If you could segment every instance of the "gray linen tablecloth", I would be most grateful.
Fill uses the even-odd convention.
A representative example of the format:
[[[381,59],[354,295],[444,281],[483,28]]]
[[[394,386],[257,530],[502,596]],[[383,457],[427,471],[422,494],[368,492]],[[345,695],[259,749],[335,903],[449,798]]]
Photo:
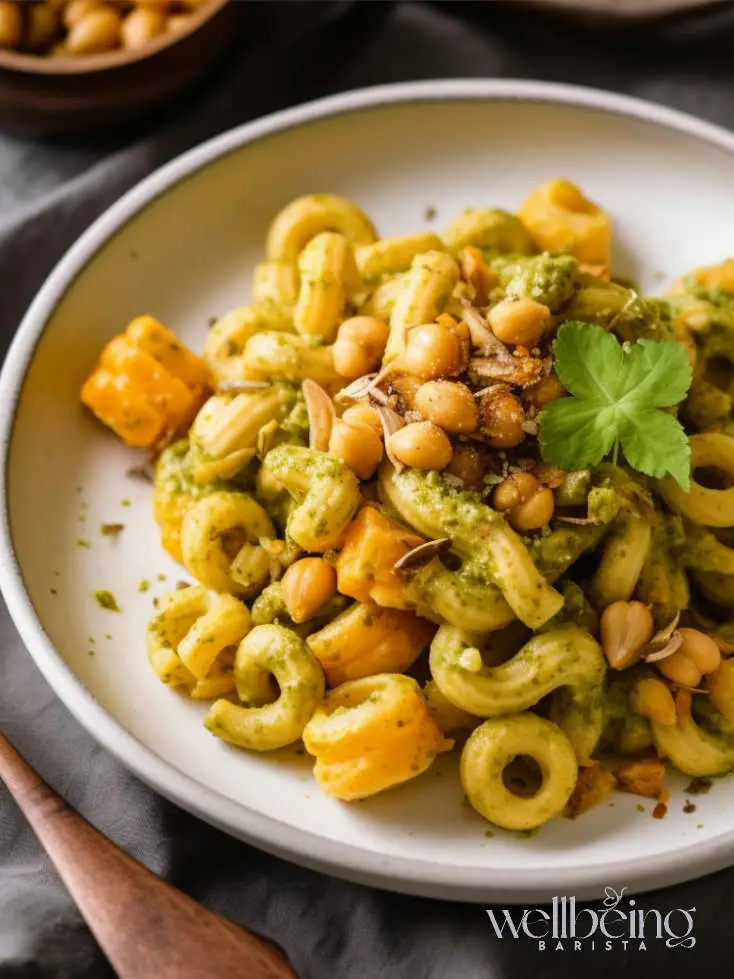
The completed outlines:
[[[323,30],[304,35],[308,23],[323,23],[325,4],[268,5],[269,28],[252,24],[234,55],[196,92],[143,128],[100,139],[42,145],[0,135],[0,337],[4,350],[38,286],[78,234],[126,189],[179,152],[242,121],[309,98],[380,82],[446,76],[533,77],[614,88],[678,107],[734,127],[732,40],[734,36],[734,10],[728,2],[709,15],[669,22],[643,34],[589,31],[502,4],[366,4],[354,6]],[[473,979],[506,976],[564,976],[575,971],[607,976],[621,969],[643,977],[661,968],[667,977],[690,975],[729,962],[734,869],[642,901],[647,906],[696,909],[696,947],[671,951],[657,941],[645,952],[631,952],[617,942],[613,951],[539,952],[531,941],[497,940],[482,908],[390,895],[300,869],[231,839],[164,801],[104,752],[70,716],[37,671],[2,607],[0,611],[0,724],[39,772],[94,824],[135,857],[200,901],[283,944],[302,978]],[[0,786],[0,977],[95,979],[113,974],[7,793]]]

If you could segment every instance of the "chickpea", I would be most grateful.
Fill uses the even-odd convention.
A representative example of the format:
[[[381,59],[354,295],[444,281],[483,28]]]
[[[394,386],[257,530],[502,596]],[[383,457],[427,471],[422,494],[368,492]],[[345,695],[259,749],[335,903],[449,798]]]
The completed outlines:
[[[535,384],[528,387],[523,393],[523,401],[527,408],[533,407],[539,411],[546,405],[565,396],[567,392],[558,379],[555,374],[551,374]]]
[[[656,665],[660,673],[674,683],[689,687],[695,687],[701,682],[701,673],[693,661],[684,651],[682,646],[673,654],[657,662]]]
[[[493,494],[493,502],[495,509],[501,512],[506,512],[525,502],[539,490],[540,484],[536,477],[527,471],[513,474],[495,487]]]
[[[58,27],[59,19],[58,11],[49,3],[38,3],[27,6],[26,19],[23,41],[24,47],[33,51],[43,51],[51,45]]]
[[[383,458],[383,443],[372,427],[360,422],[347,422],[339,420],[334,424],[329,443],[329,454],[340,459],[362,480],[369,479],[374,473]]]
[[[542,529],[550,520],[554,511],[554,499],[552,491],[546,487],[542,487],[526,501],[519,504],[508,513],[508,521],[520,534]]]
[[[462,278],[470,288],[470,297],[481,307],[487,303],[490,291],[497,285],[497,276],[488,266],[482,252],[474,246],[466,246],[458,253],[458,261]]]
[[[523,425],[525,417],[521,402],[510,390],[507,386],[498,384],[494,389],[485,393],[479,402],[480,429],[489,437],[489,445],[502,449],[515,447],[523,441],[526,435]]]
[[[389,327],[385,322],[370,316],[358,316],[344,321],[339,328],[333,351],[335,368],[342,377],[353,379],[368,373],[379,366],[387,342]]]
[[[467,386],[461,383],[442,380],[444,381],[430,381],[422,385],[418,390],[415,397],[415,409],[426,418],[451,433],[462,433],[474,431],[478,423],[478,410],[473,394]]]
[[[71,30],[87,13],[102,6],[102,0],[71,0],[64,7],[62,15],[62,21],[64,26],[67,30]]]
[[[408,334],[405,356],[405,366],[409,373],[428,380],[458,373],[461,368],[462,358],[461,341],[454,331],[439,323],[414,327]]]
[[[721,653],[714,640],[704,633],[690,628],[680,628],[680,633],[683,639],[683,644],[680,649],[695,665],[700,674],[705,675],[715,672],[721,664]]]
[[[73,27],[69,32],[66,42],[69,53],[73,55],[85,55],[104,52],[113,49],[119,45],[120,38],[121,22],[119,15],[109,7],[101,7],[85,14]]]
[[[381,440],[383,436],[383,429],[381,420],[376,410],[368,403],[362,402],[354,405],[345,410],[342,416],[342,420],[350,424],[359,423],[366,425],[371,428]]]
[[[652,636],[654,627],[653,618],[649,609],[644,603],[637,601],[624,601],[620,600],[612,603],[604,609],[600,621],[600,635],[602,648],[610,666],[615,669],[622,669],[631,664]]]
[[[144,46],[164,30],[166,18],[163,10],[151,7],[143,7],[134,10],[124,19],[121,30],[122,46],[127,49],[136,49]]]
[[[22,12],[19,4],[5,1],[0,3],[0,49],[5,48],[13,49],[19,46],[22,40],[23,24]]]
[[[415,405],[415,397],[422,384],[420,379],[411,375],[408,374],[390,378],[390,391],[396,393],[402,403],[403,408],[414,409]]]
[[[166,17],[165,30],[173,33],[185,30],[188,28],[191,23],[191,14],[173,14]]]
[[[453,453],[451,443],[443,430],[430,421],[424,421],[409,424],[393,433],[390,439],[390,448],[395,457],[406,466],[424,470],[443,470],[450,464]]]
[[[544,332],[549,321],[550,311],[548,307],[526,297],[522,297],[515,299],[505,299],[490,310],[487,316],[488,323],[497,338],[504,343],[532,348],[538,343]]]
[[[322,557],[307,557],[297,561],[286,570],[282,580],[283,599],[291,619],[296,623],[302,623],[313,617],[318,610],[337,592],[337,577],[335,568]]]
[[[466,444],[457,446],[454,450],[453,457],[446,471],[462,480],[466,488],[475,490],[483,488],[483,478],[485,474],[486,468],[482,455],[475,445]]]

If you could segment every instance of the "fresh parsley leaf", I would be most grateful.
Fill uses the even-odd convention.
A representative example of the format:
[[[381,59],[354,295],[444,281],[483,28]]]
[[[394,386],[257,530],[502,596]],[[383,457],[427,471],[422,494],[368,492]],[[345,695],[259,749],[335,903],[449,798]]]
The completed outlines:
[[[620,447],[629,465],[641,472],[656,478],[671,475],[686,492],[690,487],[690,450],[687,437],[677,418],[659,409],[671,407],[683,400],[691,382],[692,372],[686,353],[680,345],[672,341],[640,340],[622,345],[601,326],[570,320],[560,327],[554,344],[555,368],[561,382],[572,396],[555,401],[545,407],[540,416],[540,445],[544,461],[569,470],[598,465],[610,452],[616,453]]]

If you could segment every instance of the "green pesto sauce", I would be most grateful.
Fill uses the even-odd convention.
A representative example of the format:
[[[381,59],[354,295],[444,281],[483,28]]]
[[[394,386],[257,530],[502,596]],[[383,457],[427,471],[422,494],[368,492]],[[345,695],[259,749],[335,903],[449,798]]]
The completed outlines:
[[[94,592],[94,597],[99,607],[106,610],[117,612],[122,612],[113,593],[111,591],[104,589],[99,589]]]

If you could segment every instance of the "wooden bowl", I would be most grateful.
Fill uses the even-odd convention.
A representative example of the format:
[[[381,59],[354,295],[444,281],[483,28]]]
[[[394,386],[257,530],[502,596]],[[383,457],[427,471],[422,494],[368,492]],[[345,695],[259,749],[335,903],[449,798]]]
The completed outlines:
[[[160,107],[200,78],[233,39],[247,4],[222,0],[210,0],[190,15],[190,22],[184,30],[163,34],[138,51],[117,50],[107,53],[77,57],[55,57],[0,51],[0,126],[13,132],[28,135],[45,135],[97,131],[119,125],[147,111]]]

